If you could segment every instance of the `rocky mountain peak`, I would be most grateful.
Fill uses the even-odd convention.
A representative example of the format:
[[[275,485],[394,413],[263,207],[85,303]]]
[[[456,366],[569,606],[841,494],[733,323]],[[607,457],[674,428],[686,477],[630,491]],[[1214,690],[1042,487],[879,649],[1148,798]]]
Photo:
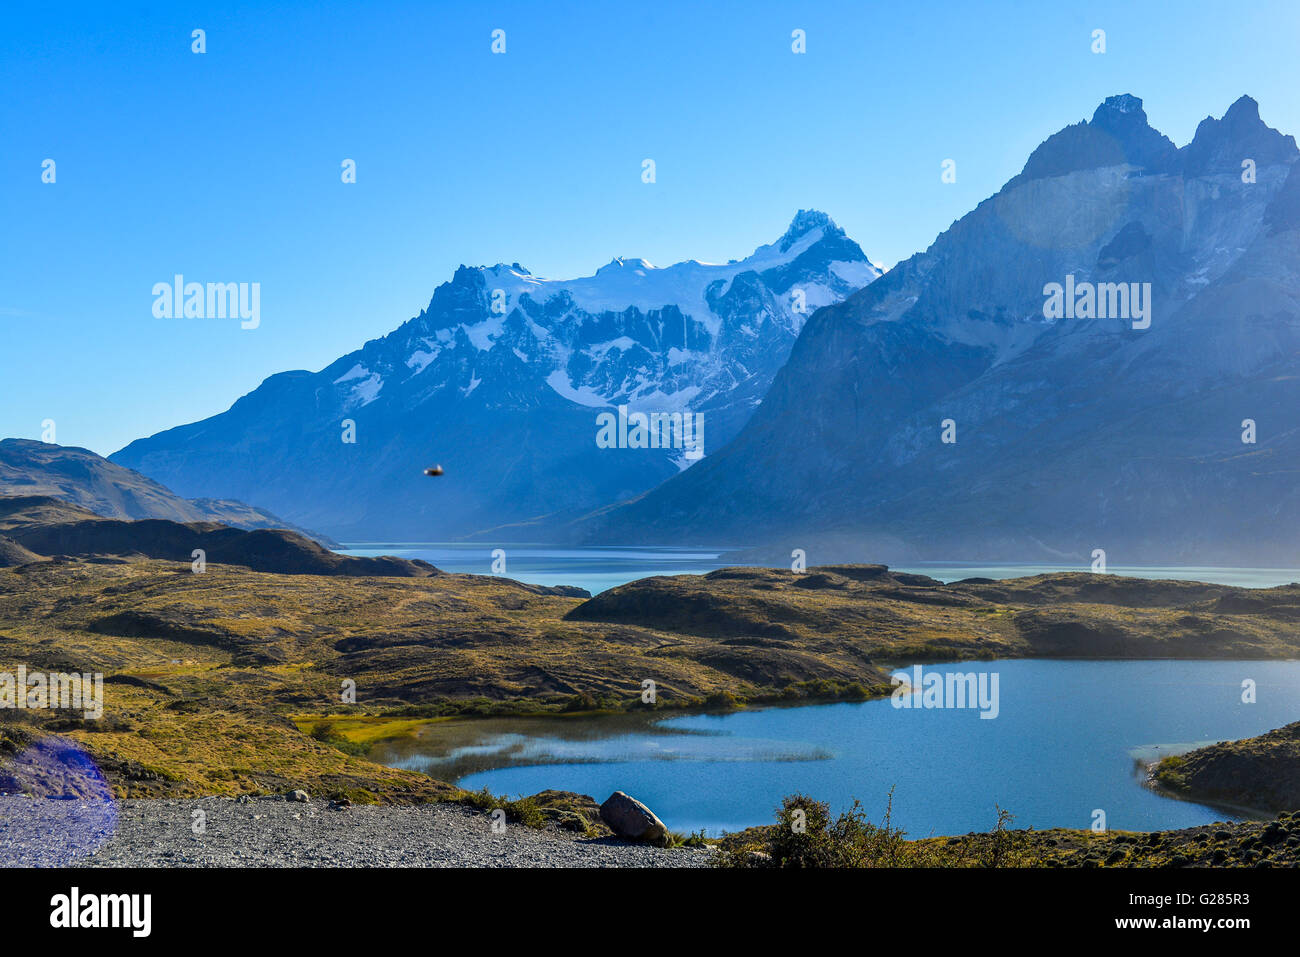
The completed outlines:
[[[1066,175],[1072,172],[1121,165],[1130,165],[1152,172],[1166,172],[1176,165],[1178,150],[1168,138],[1150,126],[1141,99],[1130,94],[1109,96],[1096,109],[1091,120],[1069,126],[1050,137],[1032,153],[1023,171],[1008,183],[1008,188],[1032,180]]]
[[[1107,97],[1094,113],[1092,123],[1105,122],[1109,117],[1120,116],[1139,116],[1143,124],[1147,122],[1142,99],[1131,94],[1120,94]]]
[[[1258,102],[1248,95],[1241,95],[1230,107],[1224,117],[1224,121],[1229,123],[1242,122],[1260,122]]]
[[[597,270],[596,275],[615,273],[625,270],[635,271],[640,270],[644,271],[656,268],[645,259],[637,257],[614,257],[609,263]]]
[[[1299,153],[1294,138],[1267,126],[1260,117],[1258,103],[1250,96],[1241,96],[1219,120],[1207,116],[1198,126],[1193,139],[1182,151],[1185,175],[1203,175],[1209,173],[1240,173],[1244,159],[1253,160],[1257,167],[1293,162]]]
[[[800,209],[796,214],[787,229],[778,242],[778,247],[781,251],[785,251],[809,233],[816,229],[822,229],[830,231],[839,232],[839,228],[827,213],[811,209],[806,210]]]

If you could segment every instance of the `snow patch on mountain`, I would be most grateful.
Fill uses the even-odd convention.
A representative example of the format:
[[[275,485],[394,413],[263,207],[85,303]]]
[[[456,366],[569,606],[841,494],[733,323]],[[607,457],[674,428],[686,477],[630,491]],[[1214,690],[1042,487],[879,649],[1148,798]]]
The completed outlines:
[[[441,287],[405,339],[405,351],[393,367],[409,377],[440,367],[427,388],[454,386],[466,397],[473,391],[468,378],[475,373],[453,351],[463,342],[479,354],[492,355],[499,344],[521,363],[538,369],[537,384],[578,405],[603,407],[661,399],[679,409],[686,395],[701,401],[721,395],[786,353],[810,313],[839,301],[882,274],[825,213],[801,210],[779,241],[759,247],[750,256],[721,265],[690,260],[659,268],[643,258],[617,257],[587,277],[557,281],[537,276],[519,264],[459,269],[451,282]],[[370,374],[367,366],[360,362],[340,382]],[[400,348],[402,330],[385,340],[385,350]],[[365,397],[370,402],[378,385],[368,385]],[[768,359],[742,353],[768,350]]]
[[[575,387],[563,369],[557,369],[546,377],[546,383],[560,396],[579,405],[597,408],[606,408],[610,404],[589,386]]]
[[[539,303],[567,293],[575,309],[591,314],[626,311],[630,307],[647,314],[674,308],[684,316],[703,324],[710,336],[718,335],[722,322],[712,309],[705,295],[716,281],[722,283],[715,296],[725,297],[736,275],[751,271],[761,272],[790,264],[827,236],[827,226],[818,224],[783,246],[781,242],[760,246],[750,257],[727,264],[712,264],[691,260],[660,268],[641,258],[615,258],[591,276],[568,280],[551,280],[536,276],[516,264],[480,268],[489,297],[497,290],[502,290],[511,309],[524,295]],[[859,262],[832,262],[836,277],[858,288],[880,275],[881,271],[864,258]],[[481,350],[499,332],[484,325],[471,332],[471,341]],[[799,283],[793,282],[775,292],[786,294]],[[821,297],[827,301],[839,301],[828,294]]]
[[[438,357],[442,350],[439,348],[432,351],[417,350],[406,360],[406,364],[412,369],[415,374],[422,372],[426,367]]]

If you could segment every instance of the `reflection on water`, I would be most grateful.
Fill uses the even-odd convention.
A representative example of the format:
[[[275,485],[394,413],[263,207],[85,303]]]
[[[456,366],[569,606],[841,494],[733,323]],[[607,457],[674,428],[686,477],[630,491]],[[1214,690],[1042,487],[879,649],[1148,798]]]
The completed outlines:
[[[1001,709],[993,721],[963,709],[894,709],[889,700],[753,710],[725,714],[625,715],[442,721],[426,725],[422,737],[378,749],[376,758],[476,789],[486,786],[494,793],[520,797],[550,788],[589,794],[600,800],[619,789],[645,801],[673,830],[720,832],[769,822],[784,795],[802,791],[843,811],[856,796],[875,819],[894,787],[894,821],[914,836],[986,830],[995,822],[995,804],[1012,811],[1017,827],[1090,827],[1094,809],[1103,809],[1111,829],[1146,830],[1188,827],[1247,815],[1159,795],[1143,785],[1143,764],[1203,743],[1254,736],[1300,719],[1300,661],[1054,661],[1018,660],[935,666],[928,671],[998,671]],[[1242,681],[1256,682],[1258,703],[1241,702]]]
[[[424,726],[415,738],[378,744],[372,756],[383,764],[422,772],[441,780],[456,781],[477,773],[503,767],[686,760],[713,762],[753,761],[778,762],[827,760],[834,756],[830,750],[816,744],[778,739],[737,737],[725,732],[674,726],[661,715],[645,714],[580,715],[539,718],[498,718],[436,722]]]
[[[357,543],[340,550],[341,554],[360,556],[392,555],[410,559],[423,559],[450,573],[492,575],[492,550],[499,546],[506,551],[506,576],[526,583],[546,586],[573,585],[586,589],[593,594],[637,579],[656,575],[701,574],[735,563],[725,559],[726,550],[664,547],[568,547],[522,544],[488,545],[455,543]]]

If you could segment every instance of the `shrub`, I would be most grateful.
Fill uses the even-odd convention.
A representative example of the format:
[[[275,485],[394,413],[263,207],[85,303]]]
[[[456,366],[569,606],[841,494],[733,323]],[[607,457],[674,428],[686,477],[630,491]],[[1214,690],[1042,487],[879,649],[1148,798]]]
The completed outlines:
[[[504,810],[508,821],[532,828],[542,828],[546,822],[546,818],[541,807],[533,797],[526,797],[515,800],[510,800],[492,795],[485,786],[478,792],[465,792],[459,799],[460,803],[488,812],[498,809]]]
[[[1178,756],[1171,756],[1162,759],[1157,765],[1153,775],[1156,782],[1160,785],[1171,790],[1184,790],[1188,787],[1182,770],[1186,763],[1185,758]]]
[[[785,798],[776,813],[777,823],[723,838],[723,850],[715,859],[716,865],[735,867],[767,866],[797,868],[882,868],[944,866],[967,867],[1015,867],[1035,863],[1028,833],[1009,829],[1013,815],[999,807],[995,829],[989,833],[950,839],[909,842],[904,831],[892,825],[892,788],[881,823],[870,823],[857,799],[849,809],[832,820],[828,804],[798,793]]]

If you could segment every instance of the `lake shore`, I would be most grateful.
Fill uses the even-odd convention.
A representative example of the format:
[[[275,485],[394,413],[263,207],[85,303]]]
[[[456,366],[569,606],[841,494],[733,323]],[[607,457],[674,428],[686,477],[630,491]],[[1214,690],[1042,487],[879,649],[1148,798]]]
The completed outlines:
[[[1215,802],[1225,807],[1246,807],[1260,812],[1273,813],[1300,806],[1300,722],[1295,722],[1251,738],[1218,742],[1165,758],[1150,768],[1150,782],[1164,793],[1185,800]]]
[[[112,804],[113,821],[93,812],[87,819],[85,803],[0,796],[0,866],[296,868],[448,868],[539,867],[625,868],[768,867],[781,863],[770,854],[773,826],[749,829],[704,846],[661,848],[575,834],[558,827],[510,825],[496,832],[487,813],[457,804],[347,807],[319,800],[295,801],[282,797],[120,801]],[[1019,830],[902,842],[897,866],[966,867],[994,866],[1063,868],[1300,867],[1300,814],[1284,815],[1274,822],[1219,823],[1191,829],[1143,834],[1055,829],[1039,832]],[[988,856],[995,843],[1002,858]]]
[[[90,806],[75,802],[0,796],[0,863],[6,866],[174,867],[705,867],[714,851],[696,847],[664,849],[604,837],[579,835],[556,826],[532,827],[507,822],[495,833],[490,815],[463,805],[447,803],[410,806],[345,806],[322,800],[299,802],[277,797],[247,799],[133,800],[114,802],[112,823],[93,817],[89,824],[77,817]],[[65,840],[80,833],[84,846],[81,853]],[[202,833],[194,833],[197,821],[202,820]]]

